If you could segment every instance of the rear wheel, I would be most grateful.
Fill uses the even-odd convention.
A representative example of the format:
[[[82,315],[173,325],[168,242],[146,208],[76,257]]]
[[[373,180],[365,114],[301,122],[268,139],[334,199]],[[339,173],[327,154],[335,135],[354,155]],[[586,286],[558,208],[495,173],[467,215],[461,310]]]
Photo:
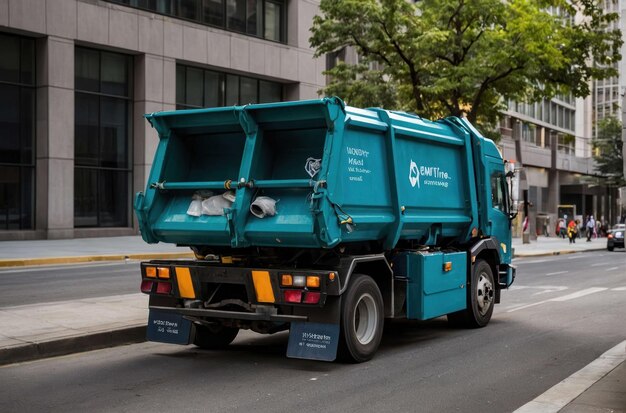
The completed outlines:
[[[341,327],[341,335],[339,352],[342,359],[354,362],[363,362],[372,358],[379,346],[382,336],[384,321],[383,302],[381,293],[376,283],[371,277],[364,275],[354,275],[350,285],[342,298]]]
[[[194,341],[194,345],[204,349],[219,349],[228,346],[237,336],[239,329],[237,328],[227,327],[220,325],[209,326],[205,325],[196,325],[195,327],[196,331]]]
[[[483,260],[477,260],[473,268],[467,297],[468,309],[447,315],[450,325],[468,328],[478,328],[486,326],[491,318],[494,306],[495,288],[493,273],[489,264]]]

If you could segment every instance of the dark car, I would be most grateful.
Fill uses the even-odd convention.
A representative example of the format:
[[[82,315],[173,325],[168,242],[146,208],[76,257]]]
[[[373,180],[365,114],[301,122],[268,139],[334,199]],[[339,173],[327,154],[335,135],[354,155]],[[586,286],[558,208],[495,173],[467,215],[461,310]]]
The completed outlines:
[[[615,224],[608,233],[607,238],[607,247],[608,251],[613,251],[615,247],[624,248],[624,235],[626,231],[626,224]]]

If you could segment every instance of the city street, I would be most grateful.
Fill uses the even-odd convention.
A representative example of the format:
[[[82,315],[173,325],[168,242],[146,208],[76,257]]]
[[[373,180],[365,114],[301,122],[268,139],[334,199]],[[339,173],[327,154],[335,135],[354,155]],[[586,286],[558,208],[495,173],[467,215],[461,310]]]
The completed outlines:
[[[404,321],[388,323],[381,347],[373,361],[357,365],[296,360],[285,358],[287,333],[263,336],[243,331],[227,351],[201,351],[191,347],[145,343],[0,367],[0,411],[40,410],[51,411],[121,411],[156,410],[271,412],[304,410],[354,412],[369,411],[401,412],[416,411],[506,412],[515,410],[599,357],[602,353],[625,339],[626,323],[626,251],[618,250],[612,253],[604,251],[548,257],[517,259],[518,276],[513,288],[505,292],[489,326],[479,330],[456,330],[448,327],[445,318],[424,322]],[[127,284],[136,284],[135,264],[131,263],[77,268],[67,272],[62,290],[75,289],[80,296],[94,293],[80,286],[86,282],[98,286],[96,279],[106,279],[112,290],[117,284],[125,293],[134,291]],[[30,278],[34,279],[41,298],[62,293],[54,291],[56,267],[47,271],[11,270],[0,273],[0,288],[9,288],[18,296]]]

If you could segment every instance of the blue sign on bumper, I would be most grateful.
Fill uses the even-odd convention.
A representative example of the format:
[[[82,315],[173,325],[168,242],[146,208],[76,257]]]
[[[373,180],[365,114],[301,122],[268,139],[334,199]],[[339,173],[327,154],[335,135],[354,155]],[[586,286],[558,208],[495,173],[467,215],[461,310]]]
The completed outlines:
[[[340,329],[339,324],[318,323],[304,322],[291,322],[290,333],[287,352],[287,357],[325,361],[331,361],[335,360],[338,346]]]
[[[175,344],[183,344],[185,345],[190,343],[191,322],[179,314],[172,313],[155,310],[150,310],[147,331],[147,340]]]

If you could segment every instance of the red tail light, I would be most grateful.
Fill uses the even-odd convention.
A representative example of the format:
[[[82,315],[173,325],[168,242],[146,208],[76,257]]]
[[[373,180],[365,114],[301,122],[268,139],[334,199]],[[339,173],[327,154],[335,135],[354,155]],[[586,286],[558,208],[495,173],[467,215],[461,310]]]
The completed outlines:
[[[320,300],[320,292],[306,292],[304,297],[304,301],[303,302],[307,304],[318,304]]]
[[[148,294],[151,293],[153,285],[153,282],[151,281],[145,281],[145,280],[141,282],[141,292]]]
[[[155,291],[159,294],[168,294],[170,293],[172,288],[172,284],[168,282],[159,282],[157,285],[157,291]]]
[[[301,303],[303,290],[285,290],[284,293],[284,298],[286,302],[295,303]]]

